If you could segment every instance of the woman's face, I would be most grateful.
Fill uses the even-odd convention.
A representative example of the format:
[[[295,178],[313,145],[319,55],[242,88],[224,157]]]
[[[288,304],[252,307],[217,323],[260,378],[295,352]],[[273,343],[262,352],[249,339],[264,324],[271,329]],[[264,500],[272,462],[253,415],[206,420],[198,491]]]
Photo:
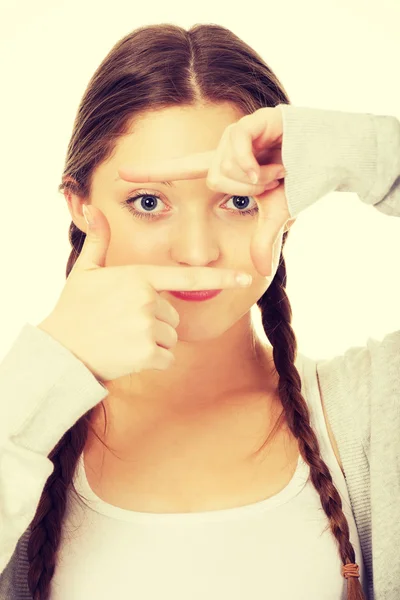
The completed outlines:
[[[254,281],[249,288],[225,289],[216,297],[203,302],[188,302],[177,298],[165,291],[160,293],[179,311],[180,322],[177,328],[179,339],[188,342],[217,338],[244,317],[269,286],[277,269],[281,248],[283,228],[275,243],[272,276],[262,277],[255,269],[250,256],[250,242],[257,223],[257,212],[248,213],[258,205],[252,196],[233,196],[227,193],[215,192],[206,187],[206,178],[174,181],[171,186],[160,183],[137,184],[119,179],[118,168],[123,165],[135,165],[135,161],[161,161],[216,149],[226,127],[245,115],[229,103],[196,107],[173,107],[146,114],[134,123],[129,134],[120,139],[111,158],[96,169],[93,177],[91,202],[103,212],[109,223],[111,234],[105,266],[140,264],[150,264],[164,266],[202,266],[237,270],[251,273]],[[81,230],[86,231],[79,198],[70,197],[70,211],[75,223]],[[143,196],[130,204],[127,200],[139,192]]]

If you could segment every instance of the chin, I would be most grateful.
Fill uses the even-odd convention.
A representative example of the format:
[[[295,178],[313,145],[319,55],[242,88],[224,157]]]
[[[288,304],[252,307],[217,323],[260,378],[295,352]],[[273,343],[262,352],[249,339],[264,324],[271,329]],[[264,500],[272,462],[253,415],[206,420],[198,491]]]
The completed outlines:
[[[221,322],[217,325],[210,320],[206,324],[198,321],[186,324],[182,324],[182,319],[176,330],[179,338],[178,342],[186,342],[188,343],[201,342],[218,338],[229,328],[229,324],[226,324],[226,327],[221,326]]]

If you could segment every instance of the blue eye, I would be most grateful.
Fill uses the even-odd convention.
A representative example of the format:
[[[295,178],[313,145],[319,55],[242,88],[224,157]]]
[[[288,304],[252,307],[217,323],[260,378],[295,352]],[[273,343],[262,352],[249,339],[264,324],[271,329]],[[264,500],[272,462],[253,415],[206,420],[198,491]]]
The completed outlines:
[[[145,212],[138,211],[133,205],[136,200],[145,198],[141,208],[148,209],[154,208],[155,203],[154,198],[162,202],[161,198],[155,194],[144,192],[142,191],[126,200],[123,206],[128,208],[129,211],[137,218],[142,218],[150,220],[160,219],[163,215],[159,213]],[[225,209],[240,216],[251,216],[259,212],[257,204],[254,208],[246,210],[241,210]],[[243,201],[246,205],[246,199],[253,198],[250,196],[231,196],[228,201],[232,199],[239,199],[239,207],[242,207]]]
[[[258,210],[257,203],[254,208],[246,210],[234,211],[231,209],[226,209],[228,210],[232,210],[232,212],[235,212],[241,215],[245,215],[254,214],[259,211]],[[253,197],[249,196],[231,196],[228,201],[232,199],[238,199],[237,204],[238,204],[241,209],[242,207],[242,203],[246,204],[248,199]]]
[[[155,204],[154,198],[161,201],[161,198],[153,194],[141,193],[129,198],[126,202],[127,207],[133,213],[135,217],[139,218],[152,219],[156,219],[160,217],[159,213],[154,215],[154,214],[147,212],[141,212],[132,206],[134,202],[139,199],[145,199],[143,203],[142,207],[147,209],[154,208]]]

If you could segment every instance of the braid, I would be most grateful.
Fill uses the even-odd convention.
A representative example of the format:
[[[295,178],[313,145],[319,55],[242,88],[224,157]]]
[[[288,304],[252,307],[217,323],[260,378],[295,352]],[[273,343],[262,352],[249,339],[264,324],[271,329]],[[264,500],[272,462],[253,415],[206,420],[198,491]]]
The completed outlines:
[[[73,477],[78,459],[83,450],[87,436],[88,428],[87,419],[88,413],[85,413],[63,436],[48,457],[53,462],[54,470],[47,480],[35,515],[30,525],[31,530],[27,550],[29,564],[28,581],[28,586],[34,600],[47,600],[48,596],[50,583],[55,570],[56,554],[60,542],[62,521],[65,513],[67,497],[67,491]]]
[[[72,482],[77,463],[86,443],[89,427],[93,430],[90,424],[90,419],[93,409],[90,409],[66,432],[47,457],[53,462],[54,468],[45,485],[34,517],[30,525],[31,531],[27,548],[27,554],[29,563],[28,586],[34,600],[47,600],[56,562],[56,555],[61,536],[62,523],[66,508],[68,488]],[[78,256],[86,236],[71,222],[69,233],[69,238],[72,245],[72,249],[68,260],[66,276],[68,276]]]
[[[286,420],[293,434],[298,441],[300,453],[309,466],[311,480],[320,496],[322,506],[329,520],[329,525],[338,542],[340,554],[343,564],[355,563],[355,551],[350,541],[348,522],[343,512],[341,498],[333,483],[330,472],[320,455],[320,449],[317,437],[311,427],[309,409],[301,393],[301,379],[294,363],[297,356],[297,341],[291,324],[292,316],[291,306],[286,291],[286,270],[285,261],[282,253],[276,274],[268,289],[257,302],[260,309],[263,328],[273,348],[273,358],[279,377],[278,389]],[[348,577],[347,582],[347,600],[365,600],[359,577]],[[288,232],[284,232],[283,245],[284,246]]]

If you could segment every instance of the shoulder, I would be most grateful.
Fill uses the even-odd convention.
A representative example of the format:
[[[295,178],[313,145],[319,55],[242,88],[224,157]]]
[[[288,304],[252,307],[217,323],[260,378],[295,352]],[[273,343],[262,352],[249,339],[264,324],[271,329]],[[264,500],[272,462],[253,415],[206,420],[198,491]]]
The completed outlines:
[[[371,431],[372,423],[377,429],[377,422],[382,420],[382,427],[385,422],[400,419],[400,330],[388,334],[381,340],[369,338],[364,346],[350,347],[342,354],[329,359],[315,361],[317,378],[323,411],[331,441],[335,441],[336,448],[349,445],[349,440],[359,440],[369,458]]]

